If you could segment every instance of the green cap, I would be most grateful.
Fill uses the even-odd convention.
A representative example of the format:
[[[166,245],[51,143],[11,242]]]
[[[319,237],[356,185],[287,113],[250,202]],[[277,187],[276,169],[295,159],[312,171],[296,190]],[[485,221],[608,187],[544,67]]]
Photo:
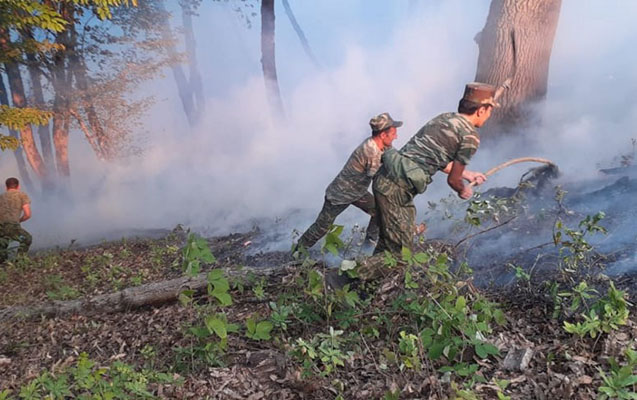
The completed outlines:
[[[369,123],[371,127],[373,132],[378,132],[382,131],[391,127],[399,127],[403,125],[403,121],[397,121],[393,120],[389,113],[386,112],[371,118]]]

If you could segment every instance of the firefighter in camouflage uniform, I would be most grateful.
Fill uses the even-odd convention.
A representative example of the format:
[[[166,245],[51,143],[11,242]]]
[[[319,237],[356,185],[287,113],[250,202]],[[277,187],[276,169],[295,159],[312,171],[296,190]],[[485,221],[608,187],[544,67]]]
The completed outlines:
[[[434,118],[424,125],[400,150],[390,149],[383,154],[382,165],[373,182],[373,188],[380,228],[378,243],[374,253],[378,254],[386,250],[399,255],[403,247],[411,249],[414,241],[414,229],[416,210],[413,201],[414,196],[424,192],[437,170],[448,174],[447,183],[463,199],[469,199],[473,194],[470,184],[466,185],[463,181],[481,184],[487,179],[484,174],[465,169],[471,158],[479,147],[480,138],[476,129],[482,126],[489,118],[493,108],[499,106],[494,99],[496,86],[475,82],[466,85],[464,94],[459,103],[458,112],[444,113]]]
[[[338,215],[342,213],[348,206],[353,205],[370,215],[370,220],[367,228],[365,243],[368,245],[376,242],[378,235],[378,229],[374,197],[367,189],[380,166],[382,153],[390,148],[397,135],[397,128],[402,126],[402,122],[393,120],[389,113],[381,113],[369,121],[372,131],[371,137],[367,138],[355,149],[342,169],[326,189],[323,207],[316,220],[299,239],[293,250],[300,248],[309,249],[326,234]]]
[[[0,262],[4,262],[8,257],[8,247],[11,241],[19,242],[18,253],[26,254],[32,242],[32,236],[25,230],[21,227],[20,223],[28,220],[31,216],[30,200],[27,194],[20,191],[20,187],[18,179],[13,177],[6,180],[6,192],[0,195]]]

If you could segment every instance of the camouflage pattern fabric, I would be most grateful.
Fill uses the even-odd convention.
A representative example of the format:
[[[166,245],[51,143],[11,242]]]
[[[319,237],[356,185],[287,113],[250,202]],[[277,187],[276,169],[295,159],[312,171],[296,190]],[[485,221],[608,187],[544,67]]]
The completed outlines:
[[[371,137],[363,142],[355,149],[342,169],[339,173],[326,189],[326,198],[334,205],[349,205],[360,199],[368,192],[368,188],[374,176],[380,167],[382,152]]]
[[[411,249],[413,244],[416,210],[413,201],[414,195],[404,186],[400,185],[388,177],[388,173],[386,168],[383,166],[374,179],[373,186],[373,190],[377,208],[377,215],[379,227],[379,236],[378,243],[374,251],[374,254],[382,253],[387,250],[395,254],[400,254],[404,246]]]
[[[450,162],[457,161],[467,166],[471,158],[478,149],[480,142],[479,134],[471,123],[459,113],[445,113],[436,117],[423,126],[403,147],[399,152],[416,163],[427,173],[432,176],[438,171],[444,169]]]
[[[4,262],[8,257],[8,248],[11,241],[15,241],[19,242],[18,253],[26,254],[32,242],[32,236],[17,223],[10,223],[6,222],[4,223],[0,223],[0,262]]]
[[[30,200],[27,194],[16,190],[10,190],[0,195],[0,223],[10,222],[11,223],[19,223],[22,212],[22,207],[26,204],[30,204]]]
[[[342,213],[350,204],[333,204],[326,196],[323,207],[316,220],[301,237],[297,243],[297,246],[302,246],[307,249],[311,247],[322,238],[326,234],[338,215]],[[366,240],[376,241],[379,233],[376,218],[376,214],[374,198],[369,192],[365,191],[364,195],[360,198],[351,203],[371,216],[366,233]]]
[[[385,257],[384,253],[374,254],[374,255],[357,260],[357,265],[356,269],[359,278],[365,281],[377,280],[377,279],[388,276],[389,274],[394,273],[397,269],[391,269],[385,265]],[[398,265],[401,265],[400,260]]]

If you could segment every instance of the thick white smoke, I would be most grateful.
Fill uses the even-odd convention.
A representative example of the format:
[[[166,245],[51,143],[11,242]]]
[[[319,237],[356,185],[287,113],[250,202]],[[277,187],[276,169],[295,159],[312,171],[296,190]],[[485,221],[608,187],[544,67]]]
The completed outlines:
[[[448,1],[408,8],[407,2],[361,1],[292,4],[323,69],[316,69],[305,55],[282,9],[277,9],[277,63],[287,122],[271,120],[259,65],[259,17],[252,17],[253,28],[247,29],[229,4],[214,2],[204,3],[195,22],[198,56],[207,98],[205,117],[195,132],[189,132],[171,74],[139,89],[159,99],[146,119],[147,136],[145,154],[118,165],[105,166],[97,162],[77,131],[71,147],[73,201],[34,199],[34,218],[24,226],[35,234],[35,247],[66,244],[70,239],[95,240],[134,230],[173,228],[178,222],[214,234],[249,228],[255,219],[277,220],[280,240],[273,248],[288,249],[293,228],[306,229],[320,209],[325,188],[353,150],[369,133],[368,119],[384,110],[405,122],[394,145],[400,148],[421,125],[439,113],[455,109],[465,83],[473,80],[478,53],[473,37],[483,27],[490,2]],[[513,156],[532,155],[553,158],[567,175],[592,174],[595,161],[603,162],[625,148],[637,110],[628,94],[637,82],[628,45],[636,34],[625,7],[634,10],[637,6],[621,2],[594,4],[564,1],[552,59],[548,100],[543,109],[543,123],[532,135],[531,154],[521,154],[516,143],[491,149],[484,141],[470,168],[485,170]],[[423,211],[428,200],[435,200],[450,193],[443,176],[435,176],[435,182],[416,204]],[[512,184],[519,176],[524,167],[493,178],[489,185]],[[337,222],[365,224],[367,217],[357,210],[348,210]],[[2,162],[2,176],[17,175],[14,158],[6,152]],[[593,22],[583,30],[581,20]],[[604,19],[597,11],[604,8]]]

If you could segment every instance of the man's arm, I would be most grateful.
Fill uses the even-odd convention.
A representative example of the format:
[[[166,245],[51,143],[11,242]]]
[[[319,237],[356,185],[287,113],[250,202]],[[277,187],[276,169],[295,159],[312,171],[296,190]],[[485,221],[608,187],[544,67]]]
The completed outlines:
[[[480,172],[472,171],[464,169],[462,174],[462,178],[470,182],[475,182],[476,185],[479,185],[485,182],[487,179],[486,175]],[[454,162],[451,162],[441,171],[447,174],[450,174],[452,167]]]
[[[464,185],[463,178],[463,174],[465,171],[465,165],[458,161],[454,161],[448,165],[443,171],[444,173],[450,166],[450,170],[448,174],[447,182],[450,187],[457,192],[460,198],[465,199],[469,199],[473,194],[471,187],[468,185]]]
[[[23,222],[31,218],[31,211],[30,204],[27,203],[22,206],[22,215],[20,219],[20,222]]]

